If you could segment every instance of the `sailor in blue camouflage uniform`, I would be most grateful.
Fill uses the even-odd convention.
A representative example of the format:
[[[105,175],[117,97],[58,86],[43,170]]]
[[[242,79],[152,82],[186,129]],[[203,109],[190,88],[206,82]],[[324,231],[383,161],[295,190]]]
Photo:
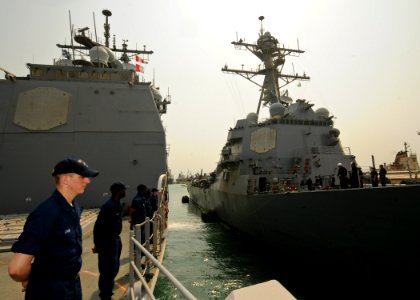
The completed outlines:
[[[23,231],[18,240],[12,247],[13,256],[9,264],[9,274],[14,280],[22,283],[23,291],[26,291],[25,299],[61,299],[82,300],[82,293],[79,274],[82,263],[82,232],[80,224],[81,209],[75,200],[76,196],[83,193],[86,187],[90,182],[90,177],[95,177],[100,173],[96,170],[91,169],[81,159],[68,158],[57,163],[52,173],[55,179],[56,189],[49,198],[40,204],[27,218]]]
[[[120,201],[125,197],[127,186],[121,182],[117,182],[112,184],[110,188],[111,194],[111,198],[105,202],[100,211],[94,226],[93,236],[94,244],[93,252],[98,254],[98,267],[100,275],[98,282],[98,286],[100,291],[99,296],[102,299],[112,299],[115,278],[119,271],[122,246],[120,235],[122,228],[122,210],[123,206]]]

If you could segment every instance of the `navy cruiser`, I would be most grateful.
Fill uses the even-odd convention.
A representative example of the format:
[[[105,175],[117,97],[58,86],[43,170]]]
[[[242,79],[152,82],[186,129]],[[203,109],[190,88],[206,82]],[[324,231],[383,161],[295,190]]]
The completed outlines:
[[[261,90],[256,113],[252,112],[237,122],[228,132],[226,144],[222,148],[217,168],[207,176],[200,176],[187,185],[191,202],[200,207],[204,215],[215,217],[233,228],[277,249],[277,259],[282,254],[295,263],[305,261],[324,267],[342,262],[350,268],[340,267],[337,273],[331,272],[328,278],[351,273],[348,268],[369,269],[368,276],[393,281],[393,289],[402,287],[396,284],[399,278],[410,278],[411,271],[420,266],[420,217],[420,185],[373,187],[361,184],[359,172],[353,169],[351,178],[358,178],[354,188],[339,188],[338,167],[344,166],[350,174],[352,164],[357,166],[356,157],[341,145],[339,129],[334,127],[332,114],[325,108],[315,109],[314,104],[304,99],[293,100],[285,87],[292,82],[310,80],[309,76],[304,73],[285,74],[284,68],[287,56],[300,56],[305,51],[286,47],[261,26],[257,43],[246,43],[242,39],[232,42],[235,47],[248,50],[262,62],[259,68],[253,69],[223,67],[221,71],[238,74],[259,86]],[[260,109],[268,107],[270,116],[266,119],[260,118]],[[256,76],[264,76],[262,86],[255,80]]]
[[[105,21],[104,43],[98,43],[98,37],[94,38],[87,27],[74,30],[71,24],[71,45],[56,44],[62,51],[61,58],[48,65],[28,63],[29,75],[22,77],[16,76],[12,72],[2,69],[5,79],[0,80],[0,174],[0,185],[2,193],[0,204],[0,214],[22,213],[31,211],[37,204],[48,196],[53,186],[50,175],[52,166],[58,161],[66,157],[80,157],[100,170],[100,175],[79,199],[79,203],[86,208],[99,207],[103,202],[110,183],[119,180],[133,187],[141,183],[154,188],[160,175],[167,173],[167,153],[165,132],[162,124],[161,115],[165,113],[171,97],[163,98],[156,86],[140,78],[138,71],[153,52],[145,49],[129,49],[125,40],[120,48],[116,44],[116,38],[110,39],[110,25],[108,21],[112,14],[109,10],[103,10]],[[136,193],[134,188],[127,194]]]

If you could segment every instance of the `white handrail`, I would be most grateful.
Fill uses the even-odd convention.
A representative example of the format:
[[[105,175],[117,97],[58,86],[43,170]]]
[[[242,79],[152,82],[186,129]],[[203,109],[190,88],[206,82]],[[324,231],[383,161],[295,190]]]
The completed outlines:
[[[154,257],[157,255],[157,244],[161,244],[164,238],[165,231],[167,227],[166,213],[167,197],[167,184],[166,175],[161,175],[158,184],[158,189],[162,188],[158,211],[154,215],[151,221],[148,217],[143,223],[134,225],[134,230],[130,231],[129,256],[130,263],[129,282],[129,299],[133,300],[144,299],[141,294],[144,287],[144,289],[150,299],[155,300],[153,293],[146,280],[150,273],[150,261],[165,275],[187,300],[198,300]],[[152,235],[153,243],[153,254],[149,252],[150,238],[150,223],[153,223],[153,231]],[[134,273],[138,276],[142,284],[140,290],[136,292],[135,287],[135,278]],[[141,259],[142,253],[146,256],[145,267],[145,274],[142,274],[141,269]],[[145,247],[141,243],[141,231],[144,230]]]
[[[147,258],[151,260],[154,264],[157,267],[162,271],[172,283],[181,293],[186,299],[191,300],[197,300],[197,298],[193,295],[164,267],[146,248],[133,237],[130,238],[131,242],[143,252]],[[134,266],[136,270],[136,274],[139,276],[140,273],[135,265]],[[144,280],[141,275],[141,280]],[[148,292],[149,296],[154,296],[149,294],[150,293]],[[147,292],[147,287],[146,290]]]

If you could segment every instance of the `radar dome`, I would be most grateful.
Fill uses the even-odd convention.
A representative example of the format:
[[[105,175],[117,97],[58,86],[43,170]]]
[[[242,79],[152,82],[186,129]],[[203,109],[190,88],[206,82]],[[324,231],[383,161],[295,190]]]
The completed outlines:
[[[322,107],[320,108],[318,108],[315,112],[316,115],[323,118],[328,118],[330,116],[330,112],[326,108]]]
[[[249,113],[246,118],[248,124],[254,125],[257,124],[258,119],[258,115],[255,113]]]
[[[95,64],[100,64],[104,65],[108,63],[109,55],[105,48],[101,46],[94,46],[96,47],[92,47],[89,51],[89,53],[91,60],[91,62]]]
[[[285,107],[280,103],[272,103],[269,109],[270,115],[272,118],[276,118],[275,117],[279,118],[283,116],[285,111]]]
[[[332,128],[329,132],[330,136],[337,137],[341,134],[340,133],[339,129],[335,128]]]

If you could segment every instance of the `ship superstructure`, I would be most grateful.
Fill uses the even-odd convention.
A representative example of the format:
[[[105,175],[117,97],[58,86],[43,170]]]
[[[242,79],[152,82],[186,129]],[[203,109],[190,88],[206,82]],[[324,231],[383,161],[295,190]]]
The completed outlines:
[[[406,143],[404,143],[404,150],[400,151],[396,154],[394,162],[385,166],[387,171],[387,176],[391,183],[398,183],[396,184],[405,183],[410,183],[417,182],[419,177],[420,169],[417,158],[416,154],[409,151],[409,145]]]
[[[160,175],[166,173],[167,167],[166,139],[161,117],[166,111],[171,97],[163,98],[158,89],[151,83],[141,79],[138,73],[141,64],[130,63],[135,59],[142,61],[154,52],[145,49],[139,50],[129,49],[125,40],[121,48],[117,48],[114,37],[114,45],[109,47],[110,25],[107,19],[113,14],[108,10],[104,10],[105,22],[105,46],[97,42],[90,36],[87,27],[72,31],[72,43],[68,45],[57,45],[62,51],[62,57],[50,65],[28,64],[29,76],[19,78],[7,70],[5,79],[0,81],[0,180],[2,192],[0,204],[0,214],[30,212],[37,204],[48,196],[52,189],[51,169],[57,161],[69,156],[82,158],[91,166],[100,170],[100,175],[91,184],[80,198],[79,203],[86,208],[100,206],[107,196],[110,183],[121,180],[134,188],[127,192],[127,199],[135,192],[135,188],[140,182],[154,188]]]
[[[255,44],[246,43],[241,40],[231,43],[236,47],[246,48],[261,60],[262,64],[255,70],[233,69],[226,66],[221,70],[230,73],[236,73],[258,85],[261,90],[256,113],[251,113],[244,119],[237,121],[236,125],[229,132],[226,144],[223,148],[220,161],[215,174],[222,174],[223,178],[231,177],[230,181],[238,179],[248,184],[247,193],[267,191],[271,189],[296,189],[304,182],[317,180],[322,183],[322,187],[328,187],[335,179],[337,171],[337,164],[341,163],[350,169],[350,162],[356,158],[351,155],[349,148],[343,149],[339,139],[340,131],[333,126],[332,116],[326,108],[313,109],[314,105],[304,99],[293,100],[284,88],[289,84],[297,80],[302,82],[311,78],[305,74],[287,74],[283,72],[287,56],[303,54],[304,50],[287,48],[280,44],[268,31],[264,32],[262,24],[258,40]],[[270,119],[260,120],[260,111],[262,107],[269,107]],[[253,78],[257,76],[264,76],[262,85],[258,84]],[[265,18],[260,16],[261,21]],[[226,180],[223,185],[228,184]]]

